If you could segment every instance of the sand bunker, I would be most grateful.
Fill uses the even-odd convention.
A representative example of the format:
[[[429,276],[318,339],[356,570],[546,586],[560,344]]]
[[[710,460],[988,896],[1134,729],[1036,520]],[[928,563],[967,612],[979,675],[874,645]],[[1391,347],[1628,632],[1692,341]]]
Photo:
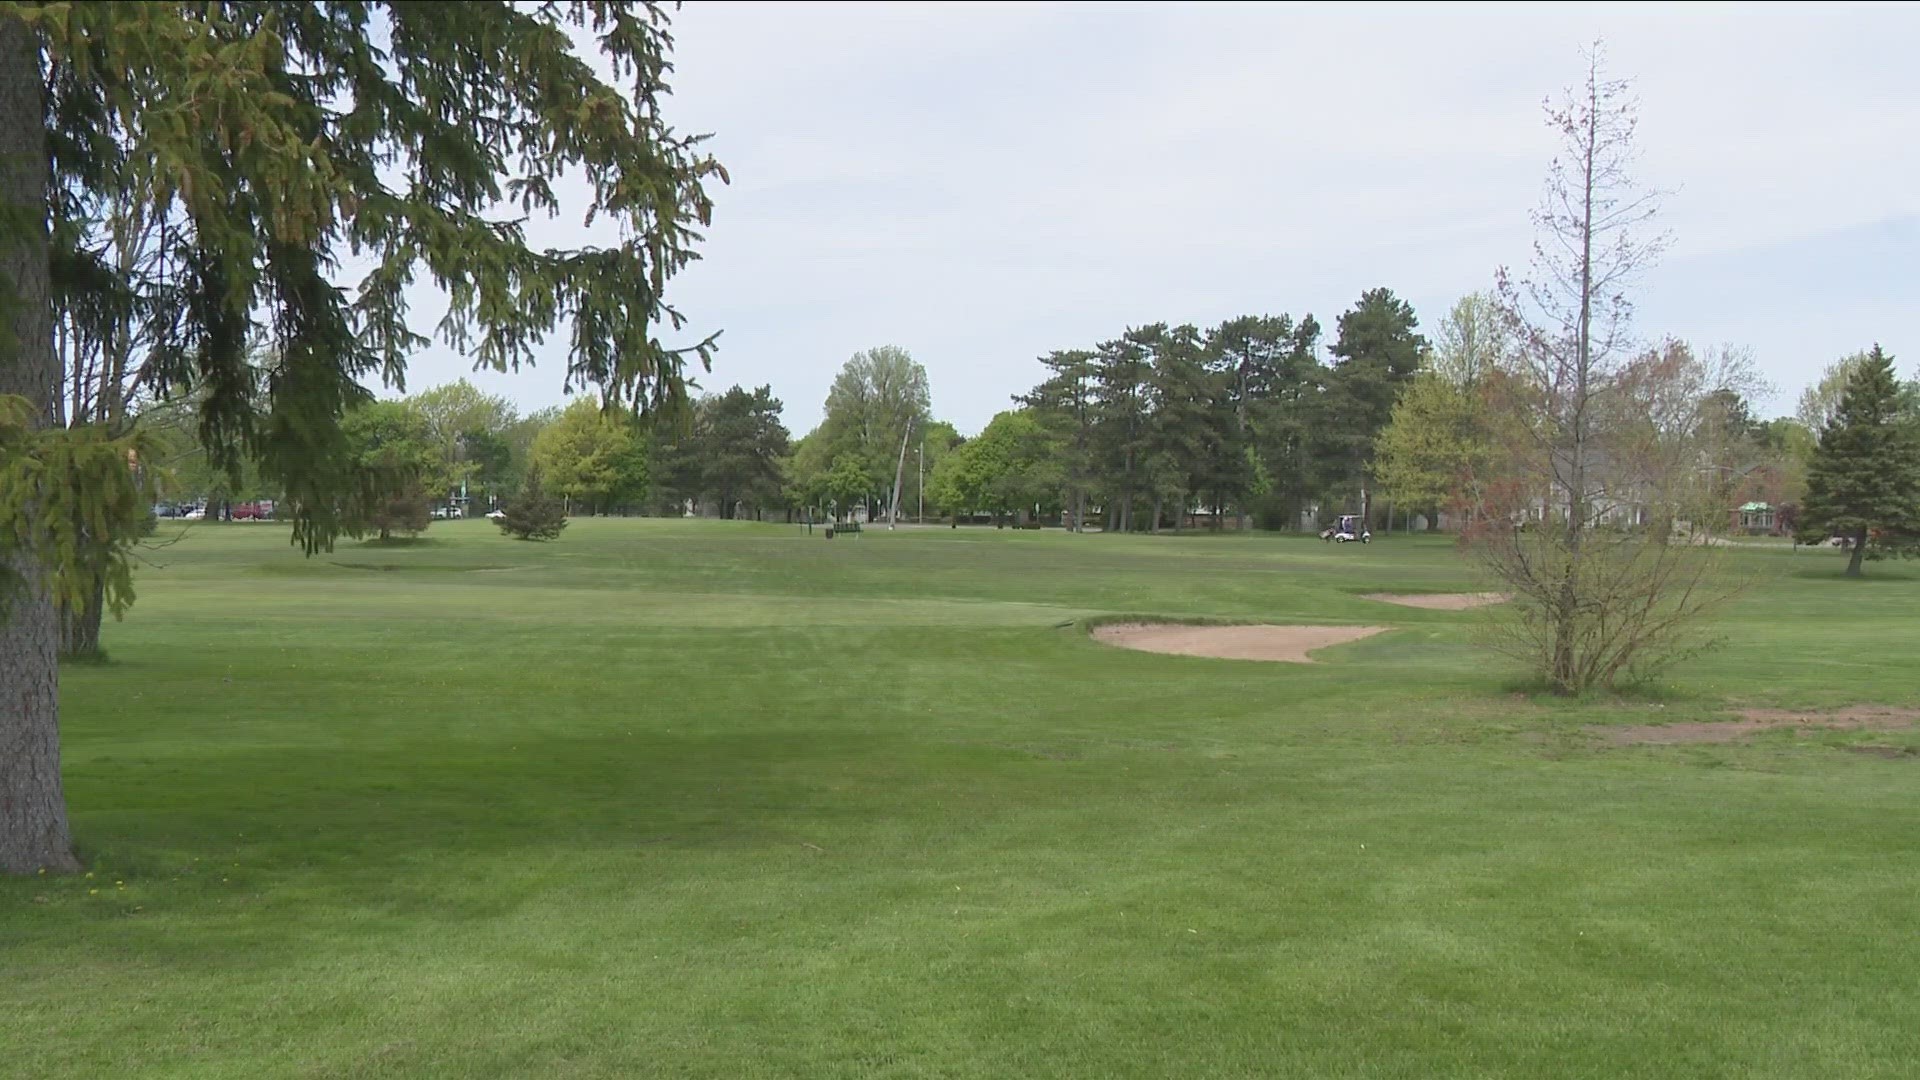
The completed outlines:
[[[1288,626],[1266,625],[1209,626],[1129,623],[1098,626],[1092,632],[1096,640],[1120,647],[1159,653],[1229,659],[1313,663],[1308,654],[1312,651],[1365,638],[1390,628],[1378,626]]]
[[[1741,712],[1741,719],[1728,721],[1686,722],[1665,725],[1591,726],[1586,729],[1609,746],[1672,745],[1732,742],[1764,731],[1790,729],[1806,732],[1821,730],[1896,730],[1912,727],[1920,717],[1920,710],[1866,707],[1855,707],[1829,713],[1798,713],[1779,710],[1751,709]]]
[[[1473,593],[1400,594],[1386,593],[1364,594],[1364,598],[1409,607],[1434,610],[1455,611],[1476,608],[1505,602],[1511,599],[1509,594],[1490,592]]]

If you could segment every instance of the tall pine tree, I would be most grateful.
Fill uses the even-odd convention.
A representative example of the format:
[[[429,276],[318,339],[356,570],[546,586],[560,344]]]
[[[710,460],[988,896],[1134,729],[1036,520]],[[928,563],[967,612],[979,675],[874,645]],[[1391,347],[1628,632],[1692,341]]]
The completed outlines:
[[[1879,551],[1909,548],[1920,533],[1920,420],[1910,408],[1889,358],[1877,344],[1853,369],[1838,407],[1824,429],[1808,467],[1807,492],[1802,511],[1802,536],[1812,539],[1840,536],[1850,538],[1852,548],[1846,576],[1859,577],[1870,545]]]
[[[1315,432],[1323,493],[1334,504],[1361,497],[1362,490],[1370,486],[1372,449],[1380,432],[1388,425],[1398,394],[1417,372],[1428,343],[1417,331],[1418,321],[1411,306],[1384,287],[1365,291],[1352,309],[1338,317],[1338,338],[1330,350],[1338,360],[1329,374],[1319,404],[1320,421]]]
[[[1067,527],[1073,531],[1083,531],[1088,492],[1095,474],[1094,432],[1096,421],[1094,366],[1095,353],[1085,350],[1054,351],[1038,360],[1049,372],[1048,377],[1030,392],[1015,399],[1033,410],[1036,419],[1053,433],[1058,444],[1062,479],[1071,516]]]
[[[140,315],[154,387],[187,389],[196,405],[201,440],[225,467],[250,460],[285,493],[296,537],[312,552],[352,527],[342,495],[354,472],[339,418],[368,395],[362,380],[399,381],[408,357],[424,343],[408,319],[409,288],[422,270],[449,298],[442,336],[482,365],[503,370],[527,362],[551,331],[570,329],[566,386],[596,389],[609,407],[674,410],[685,404],[685,364],[708,358],[711,338],[680,351],[660,345],[661,329],[685,325],[663,290],[692,258],[712,204],[702,184],[726,175],[695,138],[675,133],[662,113],[672,43],[666,13],[655,3],[326,3],[289,0],[77,4],[0,0],[0,400],[0,414],[27,418],[3,452],[49,462],[108,461],[98,431],[54,428],[53,390],[64,378],[53,328],[126,295],[147,298]],[[33,468],[43,488],[0,503],[0,745],[0,871],[75,868],[59,776],[55,591],[78,593],[66,508],[88,502],[82,517],[106,523],[130,486],[122,482],[75,484],[82,470]],[[526,222],[559,212],[556,180],[584,177],[585,215],[609,242],[579,249],[543,248]],[[158,225],[139,261],[87,243],[91,225],[116,214]],[[266,339],[276,363],[264,372],[246,363],[249,339]],[[123,595],[125,558],[121,554],[92,564]],[[597,52],[621,88],[609,85],[575,47],[576,35]],[[340,280],[346,257],[367,270],[357,283]]]

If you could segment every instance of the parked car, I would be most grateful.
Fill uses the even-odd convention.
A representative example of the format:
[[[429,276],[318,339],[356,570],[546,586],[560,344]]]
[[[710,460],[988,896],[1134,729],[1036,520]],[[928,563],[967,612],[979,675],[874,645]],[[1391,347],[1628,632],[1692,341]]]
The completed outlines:
[[[180,516],[182,510],[172,503],[155,503],[152,508],[153,515],[157,518],[174,518]]]
[[[268,499],[234,504],[230,511],[230,520],[271,520],[274,515],[274,503]]]
[[[505,518],[506,516],[503,510],[497,508],[484,515],[489,520],[497,522]]]
[[[183,520],[196,521],[205,519],[206,515],[206,508],[197,506],[186,509],[180,516]]]

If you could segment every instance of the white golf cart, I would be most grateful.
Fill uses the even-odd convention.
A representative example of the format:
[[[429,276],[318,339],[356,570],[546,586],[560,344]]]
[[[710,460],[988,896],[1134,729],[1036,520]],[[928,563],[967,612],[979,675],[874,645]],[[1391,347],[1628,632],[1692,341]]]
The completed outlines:
[[[1337,543],[1357,541],[1363,543],[1371,543],[1371,532],[1363,525],[1359,515],[1342,515],[1337,520],[1335,525],[1322,531],[1320,535],[1322,540]]]

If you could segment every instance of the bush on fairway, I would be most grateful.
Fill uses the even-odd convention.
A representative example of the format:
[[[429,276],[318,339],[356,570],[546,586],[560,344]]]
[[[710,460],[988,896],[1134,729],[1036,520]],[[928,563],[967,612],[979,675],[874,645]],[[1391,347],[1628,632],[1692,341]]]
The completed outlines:
[[[507,502],[497,523],[502,533],[524,540],[555,540],[568,524],[560,501],[545,490],[539,466],[535,465],[529,468],[519,493]]]

